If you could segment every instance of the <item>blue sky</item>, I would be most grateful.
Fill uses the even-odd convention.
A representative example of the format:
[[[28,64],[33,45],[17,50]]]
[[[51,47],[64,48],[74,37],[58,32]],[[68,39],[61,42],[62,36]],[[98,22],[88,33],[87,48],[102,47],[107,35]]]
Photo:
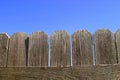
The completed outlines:
[[[77,30],[86,29],[92,33],[92,34],[98,29],[107,28],[111,30],[112,32],[116,32],[117,30],[120,26],[120,0],[1,0],[0,3],[0,32],[5,32],[11,35],[15,32],[26,32],[28,35],[35,31],[44,31],[49,35],[56,30],[65,30],[69,33],[71,34]]]

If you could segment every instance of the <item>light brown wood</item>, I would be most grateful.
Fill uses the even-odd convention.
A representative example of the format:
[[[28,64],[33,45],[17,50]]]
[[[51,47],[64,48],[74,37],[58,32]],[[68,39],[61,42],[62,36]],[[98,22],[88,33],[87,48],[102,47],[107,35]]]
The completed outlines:
[[[50,67],[46,68],[38,67],[17,67],[11,68],[13,67],[4,68],[0,68],[0,80],[120,80],[120,65],[98,65],[94,66],[82,66],[66,67]]]
[[[48,65],[48,37],[46,33],[42,32],[33,32],[30,37],[29,40],[29,44],[28,59],[28,66],[34,67],[33,66],[35,67],[40,66],[42,66],[47,67]]]
[[[65,31],[58,31],[54,32],[50,38],[50,42],[51,62],[51,67],[48,67],[48,36],[43,32],[33,32],[29,38],[29,46],[28,45],[28,38],[26,34],[24,33],[16,33],[11,36],[9,40],[8,36],[4,33],[0,34],[0,80],[120,80],[120,64],[116,64],[117,62],[117,56],[119,61],[119,51],[120,37],[119,39],[120,30],[118,30],[115,36],[116,36],[116,46],[115,43],[115,39],[114,35],[111,31],[107,30],[98,30],[94,35],[94,45],[96,57],[96,61],[97,65],[92,66],[92,51],[91,47],[92,43],[91,34],[87,31],[77,31],[73,34],[72,38],[73,55],[76,54],[79,56],[73,56],[73,65],[74,66],[70,67],[70,48],[71,50],[70,42],[70,38],[69,34]],[[27,63],[27,60],[29,64],[26,68]],[[118,56],[116,53],[116,49],[118,54]],[[78,59],[82,59],[83,60],[78,60]],[[80,56],[77,54],[81,54]],[[29,51],[28,48],[28,46],[29,47]]]
[[[50,45],[51,43],[50,47],[51,46],[50,48],[51,56],[50,60],[51,64],[51,66],[57,67],[70,66],[70,37],[66,31],[57,31],[53,33],[50,39]]]
[[[115,41],[114,35],[111,31],[107,30],[100,30],[96,31],[96,33],[94,35],[94,49],[95,47],[94,51],[95,49],[96,59],[96,64],[116,64],[117,62],[116,54]]]
[[[26,48],[27,44],[26,46],[27,35],[25,33],[21,33],[17,32],[18,33],[14,33],[10,38],[9,44],[8,57],[8,62],[7,66],[10,67],[25,67],[26,65],[26,51],[27,49]]]
[[[0,33],[0,67],[6,67],[7,63],[7,58],[8,46],[9,38],[7,34],[5,33]]]
[[[116,40],[116,44],[117,56],[118,64],[120,64],[120,29],[116,32],[115,36]]]
[[[72,36],[72,47],[73,61],[73,66],[76,65],[93,65],[93,59],[92,55],[93,57],[92,50],[92,37],[90,33],[88,31],[84,30],[79,30],[75,32]]]

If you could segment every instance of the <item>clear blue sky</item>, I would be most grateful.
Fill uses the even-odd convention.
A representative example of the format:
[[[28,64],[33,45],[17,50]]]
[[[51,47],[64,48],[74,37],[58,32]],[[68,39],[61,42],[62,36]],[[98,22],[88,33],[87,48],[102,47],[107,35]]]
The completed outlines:
[[[86,29],[93,33],[98,29],[104,28],[108,28],[114,32],[120,27],[120,0],[1,0],[0,3],[0,32],[6,32],[10,35],[11,35],[15,32],[25,32],[28,34],[29,34],[34,31],[44,31],[49,35],[56,30],[65,30],[71,34],[77,30],[80,29]]]

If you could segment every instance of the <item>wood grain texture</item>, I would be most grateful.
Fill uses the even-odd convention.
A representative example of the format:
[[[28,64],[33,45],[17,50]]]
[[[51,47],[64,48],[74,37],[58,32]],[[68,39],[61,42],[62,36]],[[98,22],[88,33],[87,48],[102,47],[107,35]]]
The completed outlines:
[[[10,38],[9,44],[8,57],[8,62],[7,66],[10,67],[25,67],[26,65],[26,49],[27,51],[26,46],[27,46],[26,43],[27,35],[26,34],[21,32],[22,33],[16,32],[18,33],[14,33]]]
[[[116,64],[117,62],[116,54],[115,41],[114,35],[111,31],[107,30],[98,30],[94,35],[94,49],[95,47],[94,51],[95,49],[96,60],[96,64]]]
[[[5,33],[0,33],[0,67],[6,67],[7,65],[7,58],[8,46],[9,38],[7,34]]]
[[[53,33],[50,39],[50,44],[51,44],[50,48],[51,52],[50,50],[51,53],[51,57],[50,60],[51,66],[57,67],[70,66],[70,37],[66,31],[57,31]]]
[[[28,66],[32,66],[30,67],[35,66],[37,67],[38,66],[44,66],[45,67],[46,66],[47,68],[48,64],[48,37],[46,33],[42,32],[33,32],[30,37],[29,40],[29,44],[28,59]]]
[[[4,68],[0,68],[0,80],[120,80],[120,65],[98,65],[94,66],[83,66],[67,67],[49,67],[45,68],[39,67],[17,67],[11,68],[13,67]]]
[[[117,56],[118,64],[120,64],[120,29],[116,32],[115,36],[116,40],[116,44]]]
[[[88,31],[84,30],[79,30],[75,32],[72,36],[72,47],[73,61],[73,66],[76,65],[93,65],[92,49],[92,36]]]

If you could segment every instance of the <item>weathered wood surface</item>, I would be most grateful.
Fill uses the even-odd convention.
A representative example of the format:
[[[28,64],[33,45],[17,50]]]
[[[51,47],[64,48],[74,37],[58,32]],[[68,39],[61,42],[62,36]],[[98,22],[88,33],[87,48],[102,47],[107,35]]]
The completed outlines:
[[[118,62],[120,65],[120,29],[116,32],[115,36],[116,40],[116,44],[117,56]]]
[[[58,66],[56,67],[65,66],[70,66],[70,50],[71,52],[70,47],[70,37],[66,31],[57,31],[53,33],[50,39],[50,45],[51,43],[50,49],[51,55],[50,60],[51,66],[55,66],[53,67]]]
[[[7,34],[5,33],[0,33],[0,67],[6,67],[7,65],[7,58],[8,46],[9,38]]]
[[[45,66],[43,67],[48,66],[48,38],[47,34],[46,34],[43,32],[33,32],[30,37],[29,40],[29,44],[28,59],[28,66],[35,66],[33,67],[37,66],[35,67],[40,66]]]
[[[0,80],[120,80],[120,65],[97,65],[95,66],[83,66],[67,67],[49,67],[45,68],[39,67],[14,67],[2,68],[1,66],[0,71]]]
[[[93,57],[92,50],[92,36],[88,31],[84,30],[80,31],[81,30],[77,31],[72,35],[72,51],[73,59],[72,57],[73,62],[73,66],[76,65],[93,65],[93,59],[92,55]]]
[[[10,38],[9,44],[8,57],[8,62],[7,66],[10,67],[22,67],[26,66],[26,45],[27,47],[26,43],[27,35],[25,33],[21,33],[17,32],[18,33],[14,33]]]
[[[116,64],[117,62],[116,54],[115,41],[114,35],[111,31],[107,30],[98,30],[94,35],[94,46],[95,50],[94,48],[95,52],[94,50],[96,57],[96,64]]]

